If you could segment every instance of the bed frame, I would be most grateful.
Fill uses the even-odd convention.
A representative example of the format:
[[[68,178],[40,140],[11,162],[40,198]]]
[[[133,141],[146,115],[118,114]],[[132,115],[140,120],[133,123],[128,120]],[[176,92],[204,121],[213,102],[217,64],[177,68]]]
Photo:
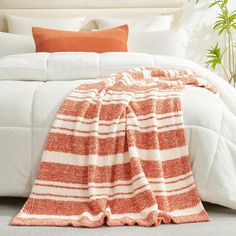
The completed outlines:
[[[173,14],[175,15],[174,26],[177,26],[181,24],[182,20],[184,0],[19,0],[0,0],[0,31],[7,32],[7,26],[5,18],[7,14],[11,15],[28,17],[43,18],[53,18],[68,17],[80,15],[84,15],[86,18],[82,30],[86,31],[97,27],[96,26],[94,19],[103,17],[134,18],[151,16]]]

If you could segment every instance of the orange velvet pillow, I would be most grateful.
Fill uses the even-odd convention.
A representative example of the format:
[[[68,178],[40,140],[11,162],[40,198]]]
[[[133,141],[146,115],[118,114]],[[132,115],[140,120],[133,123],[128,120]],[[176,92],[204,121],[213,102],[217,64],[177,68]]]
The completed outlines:
[[[128,25],[125,25],[118,27],[100,31],[84,32],[76,32],[56,30],[36,27],[32,28],[33,35],[36,47],[36,52],[67,52],[71,51],[84,52],[95,52],[99,53],[108,52],[127,52],[128,29]]]

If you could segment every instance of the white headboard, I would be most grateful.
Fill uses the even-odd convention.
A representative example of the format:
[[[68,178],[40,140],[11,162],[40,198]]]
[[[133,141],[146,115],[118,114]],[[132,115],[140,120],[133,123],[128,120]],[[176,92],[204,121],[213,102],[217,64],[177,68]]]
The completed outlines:
[[[182,8],[185,0],[0,0],[0,31],[7,31],[7,24],[4,16],[8,14],[19,16],[41,18],[39,17],[52,18],[67,17],[71,16],[82,15],[87,16],[83,30],[89,30],[96,27],[93,19],[104,17],[131,18],[160,15],[175,14],[175,19],[174,26],[179,25],[182,18]]]

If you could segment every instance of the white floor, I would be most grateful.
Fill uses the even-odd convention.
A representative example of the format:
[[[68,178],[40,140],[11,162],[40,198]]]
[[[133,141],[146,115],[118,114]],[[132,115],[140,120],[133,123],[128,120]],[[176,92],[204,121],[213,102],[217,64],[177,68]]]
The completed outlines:
[[[149,228],[134,226],[136,227],[103,227],[92,229],[81,228],[65,227],[18,227],[9,225],[11,218],[15,216],[24,203],[25,199],[13,198],[0,198],[0,236],[71,236],[140,236],[185,236],[203,236],[207,235],[212,236],[236,236],[236,211],[215,205],[209,204],[204,204],[210,216],[210,222],[204,223],[200,223],[176,225],[162,225],[158,227],[153,227]]]

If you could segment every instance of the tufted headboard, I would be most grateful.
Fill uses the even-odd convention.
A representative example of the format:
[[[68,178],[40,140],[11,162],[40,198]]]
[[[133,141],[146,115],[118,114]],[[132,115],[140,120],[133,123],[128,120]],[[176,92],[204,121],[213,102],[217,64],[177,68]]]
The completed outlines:
[[[86,19],[82,30],[90,30],[97,27],[93,19],[104,17],[131,18],[160,15],[175,14],[174,26],[178,26],[181,22],[182,18],[182,10],[185,0],[0,0],[0,31],[7,32],[7,26],[5,18],[7,14],[19,16],[41,18],[39,17],[50,18],[54,18],[67,17],[79,15],[84,15]]]

